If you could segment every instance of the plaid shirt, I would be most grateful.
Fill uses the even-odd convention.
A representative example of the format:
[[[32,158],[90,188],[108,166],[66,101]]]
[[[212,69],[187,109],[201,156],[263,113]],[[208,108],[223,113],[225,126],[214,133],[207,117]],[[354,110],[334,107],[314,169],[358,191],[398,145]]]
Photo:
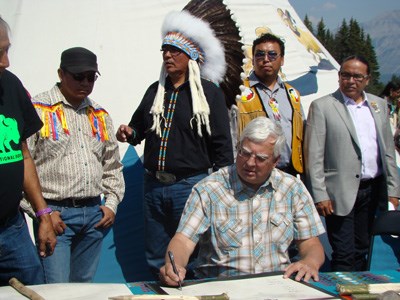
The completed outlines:
[[[287,249],[293,240],[303,240],[318,236],[324,232],[324,228],[314,206],[312,198],[300,180],[277,169],[273,169],[270,178],[256,191],[250,189],[241,182],[237,174],[236,165],[231,165],[212,174],[200,182],[194,187],[185,207],[177,232],[181,233],[200,246],[196,274],[199,278],[208,277],[221,277],[283,270],[290,262]]]

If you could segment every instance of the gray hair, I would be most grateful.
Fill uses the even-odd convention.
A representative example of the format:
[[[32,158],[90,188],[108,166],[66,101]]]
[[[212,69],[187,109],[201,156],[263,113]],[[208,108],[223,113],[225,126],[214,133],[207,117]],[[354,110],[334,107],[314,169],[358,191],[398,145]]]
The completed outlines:
[[[258,117],[249,122],[244,129],[240,137],[239,146],[243,143],[244,139],[247,139],[255,143],[259,143],[263,142],[269,138],[275,139],[274,146],[274,154],[275,158],[279,157],[283,150],[286,140],[283,130],[280,124],[272,121],[268,118],[264,117]]]
[[[5,30],[8,34],[10,32],[10,28],[7,22],[0,16],[0,28]]]

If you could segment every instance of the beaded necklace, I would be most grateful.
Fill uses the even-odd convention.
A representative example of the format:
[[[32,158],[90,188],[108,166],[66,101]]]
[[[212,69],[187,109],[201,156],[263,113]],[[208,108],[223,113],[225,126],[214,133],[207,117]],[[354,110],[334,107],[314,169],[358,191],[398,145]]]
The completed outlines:
[[[279,105],[275,97],[278,92],[279,89],[277,89],[273,92],[270,94],[266,88],[262,88],[262,89],[269,98],[268,103],[272,111],[274,119],[277,121],[279,121],[281,120],[281,116],[279,110]]]
[[[170,98],[166,117],[165,119],[165,123],[162,134],[160,147],[158,161],[158,170],[160,171],[164,171],[165,169],[165,161],[167,146],[169,134],[175,109],[177,99],[179,91],[177,90],[172,93]]]

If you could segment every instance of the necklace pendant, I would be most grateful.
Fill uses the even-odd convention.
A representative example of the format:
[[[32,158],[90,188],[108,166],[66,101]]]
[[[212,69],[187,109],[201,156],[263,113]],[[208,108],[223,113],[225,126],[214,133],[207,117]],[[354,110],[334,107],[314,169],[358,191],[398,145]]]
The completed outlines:
[[[275,120],[278,121],[282,120],[281,119],[281,116],[279,111],[279,107],[278,103],[275,98],[270,98],[269,103],[270,106]]]

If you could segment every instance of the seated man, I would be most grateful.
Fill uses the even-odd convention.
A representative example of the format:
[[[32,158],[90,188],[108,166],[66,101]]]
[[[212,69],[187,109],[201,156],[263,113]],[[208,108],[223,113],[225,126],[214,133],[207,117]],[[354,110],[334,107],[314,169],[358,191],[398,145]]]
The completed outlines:
[[[295,279],[308,281],[311,277],[318,281],[318,271],[324,260],[324,251],[318,237],[325,231],[314,205],[312,198],[300,180],[275,168],[279,160],[282,149],[285,144],[285,138],[281,126],[264,117],[259,117],[248,123],[243,132],[238,145],[236,164],[220,169],[195,185],[185,207],[177,232],[169,244],[167,251],[173,252],[179,277],[175,274],[167,254],[166,263],[160,270],[160,278],[166,285],[177,286],[179,281],[185,279],[187,260],[199,242],[199,253],[195,274],[198,278],[213,277],[223,277],[283,270],[285,279],[297,272]],[[293,239],[297,244],[301,259],[293,264],[289,261],[288,248]]]

